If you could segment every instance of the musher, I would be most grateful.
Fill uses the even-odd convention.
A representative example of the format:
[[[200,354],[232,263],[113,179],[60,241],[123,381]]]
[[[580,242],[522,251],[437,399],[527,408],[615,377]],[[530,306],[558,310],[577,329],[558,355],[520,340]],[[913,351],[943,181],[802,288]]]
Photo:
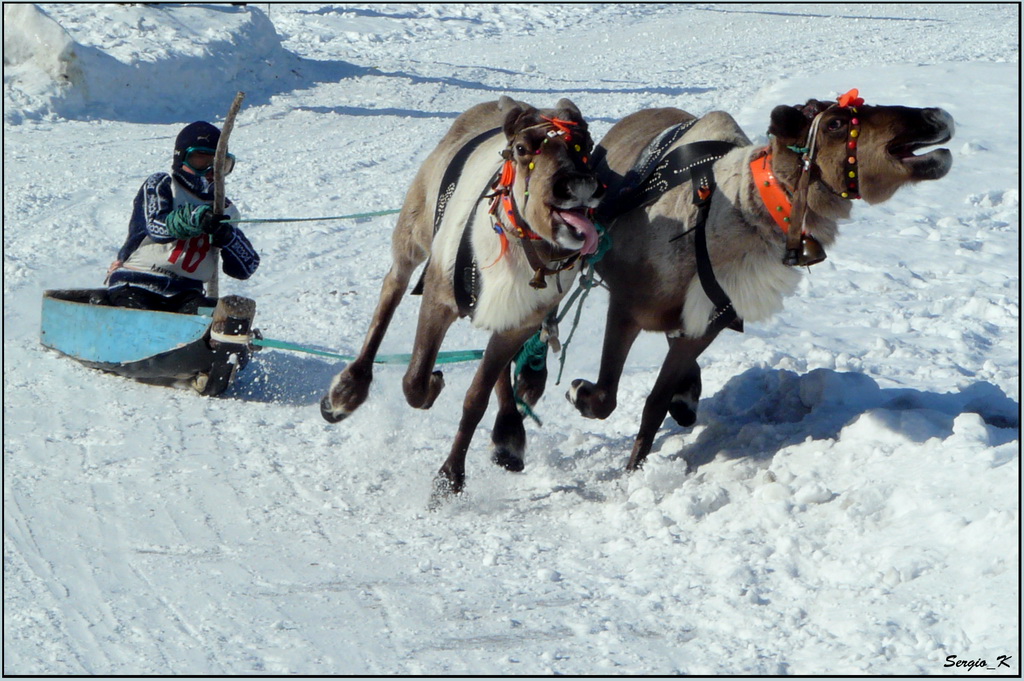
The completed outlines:
[[[107,273],[108,300],[118,306],[194,314],[205,294],[207,284],[214,278],[219,254],[225,275],[242,280],[248,279],[260,264],[259,256],[240,228],[224,221],[240,217],[237,208],[225,197],[225,214],[215,214],[213,207],[213,161],[221,130],[207,122],[199,121],[187,125],[176,137],[171,173],[159,172],[148,177],[136,195],[127,238]],[[234,168],[234,156],[227,154],[225,175]]]

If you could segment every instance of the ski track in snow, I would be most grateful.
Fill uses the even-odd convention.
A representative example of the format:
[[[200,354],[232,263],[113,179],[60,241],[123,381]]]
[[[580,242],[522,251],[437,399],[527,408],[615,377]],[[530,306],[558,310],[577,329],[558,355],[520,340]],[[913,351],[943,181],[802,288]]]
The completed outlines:
[[[663,5],[45,5],[4,6],[4,673],[60,675],[632,675],[1019,674],[1019,5]],[[377,366],[371,399],[343,425],[324,424],[316,405],[341,364],[319,356],[263,350],[219,400],[135,383],[87,369],[39,346],[40,299],[45,289],[98,286],[124,235],[132,198],[145,176],[167,166],[176,131],[194,119],[221,120],[236,89],[248,93],[231,139],[239,164],[227,192],[250,217],[318,217],[398,208],[419,164],[460,111],[505,93],[544,106],[566,95],[579,105],[597,138],[629,112],[656,105],[732,112],[753,140],[762,140],[772,106],[837,95],[853,86],[872,103],[942,106],[958,121],[950,176],[903,191],[881,206],[856,206],[828,260],[805,273],[797,293],[773,320],[721,337],[702,359],[704,391],[697,424],[690,430],[665,421],[643,472],[623,472],[644,403],[664,354],[664,339],[644,334],[629,355],[615,414],[603,421],[583,420],[562,397],[573,377],[596,378],[606,295],[593,292],[568,353],[564,374],[537,406],[545,426],[528,425],[527,469],[514,476],[487,462],[491,409],[470,447],[467,493],[436,513],[426,511],[432,474],[448,452],[475,364],[446,365],[446,389],[428,413],[407,407],[400,387],[402,367]],[[264,264],[249,282],[221,278],[221,290],[255,298],[263,335],[344,353],[358,351],[386,271],[393,216],[364,219],[246,226]],[[419,303],[411,298],[400,306],[381,352],[409,352]],[[484,335],[462,322],[452,327],[442,350],[483,347]],[[946,667],[950,655],[990,668]]]

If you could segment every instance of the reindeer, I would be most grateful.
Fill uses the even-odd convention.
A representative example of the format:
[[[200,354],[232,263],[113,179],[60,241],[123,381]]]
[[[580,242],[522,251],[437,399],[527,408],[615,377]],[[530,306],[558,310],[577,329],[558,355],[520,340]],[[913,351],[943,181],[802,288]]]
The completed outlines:
[[[609,188],[597,211],[597,222],[606,226],[613,245],[596,267],[610,292],[603,349],[597,382],[575,379],[566,395],[584,417],[604,419],[615,409],[618,383],[630,348],[641,330],[666,333],[669,350],[645,405],[627,470],[640,469],[667,412],[683,427],[694,425],[701,388],[698,358],[724,328],[742,331],[742,321],[762,321],[781,309],[784,296],[794,293],[801,272],[793,265],[811,265],[825,258],[824,249],[837,238],[837,221],[848,218],[855,198],[874,204],[888,199],[903,185],[945,177],[953,163],[947,148],[915,155],[920,148],[949,141],[955,131],[952,117],[942,109],[865,105],[855,89],[835,101],[810,100],[803,106],[778,106],[771,112],[767,146],[753,146],[730,114],[718,111],[699,118],[676,108],[645,109],[625,118],[611,128],[593,154],[598,176]]]
[[[415,268],[430,257],[415,292],[423,295],[410,363],[402,383],[407,402],[415,408],[430,409],[444,385],[443,374],[433,368],[446,331],[457,318],[469,316],[475,326],[492,333],[464,401],[461,421],[449,455],[435,478],[431,507],[464,490],[466,454],[475,429],[484,414],[493,387],[500,407],[492,433],[494,462],[512,471],[523,470],[525,431],[516,396],[532,407],[541,395],[546,372],[528,373],[520,386],[513,387],[509,369],[511,360],[571,287],[583,257],[596,252],[599,236],[589,217],[603,192],[587,162],[594,144],[578,108],[568,99],[560,99],[554,108],[541,110],[503,96],[496,102],[482,103],[461,114],[422,166],[409,189],[392,237],[392,266],[384,280],[379,300],[360,354],[336,376],[321,403],[321,415],[332,424],[346,418],[368,398],[374,358]]]

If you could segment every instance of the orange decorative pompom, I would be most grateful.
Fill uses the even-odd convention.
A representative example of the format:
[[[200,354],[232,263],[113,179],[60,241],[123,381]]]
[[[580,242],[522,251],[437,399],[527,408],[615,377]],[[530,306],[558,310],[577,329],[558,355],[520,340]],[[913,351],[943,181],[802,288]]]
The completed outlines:
[[[863,105],[864,99],[859,97],[859,90],[855,88],[850,90],[838,98],[838,103],[840,107],[848,107],[852,106],[854,107]]]

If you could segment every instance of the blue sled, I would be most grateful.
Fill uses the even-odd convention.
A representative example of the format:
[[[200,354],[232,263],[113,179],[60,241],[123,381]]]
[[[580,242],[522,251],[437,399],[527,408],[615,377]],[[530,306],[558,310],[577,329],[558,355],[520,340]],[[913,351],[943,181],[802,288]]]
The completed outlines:
[[[108,302],[105,289],[46,290],[43,297],[41,332],[41,343],[88,366],[146,382],[167,385],[179,385],[184,381],[202,395],[218,395],[226,389],[240,369],[246,365],[254,348],[251,341],[260,332],[250,329],[256,303],[240,296],[225,296],[219,300],[207,299],[210,307],[200,307],[198,314],[182,314],[111,306]]]

